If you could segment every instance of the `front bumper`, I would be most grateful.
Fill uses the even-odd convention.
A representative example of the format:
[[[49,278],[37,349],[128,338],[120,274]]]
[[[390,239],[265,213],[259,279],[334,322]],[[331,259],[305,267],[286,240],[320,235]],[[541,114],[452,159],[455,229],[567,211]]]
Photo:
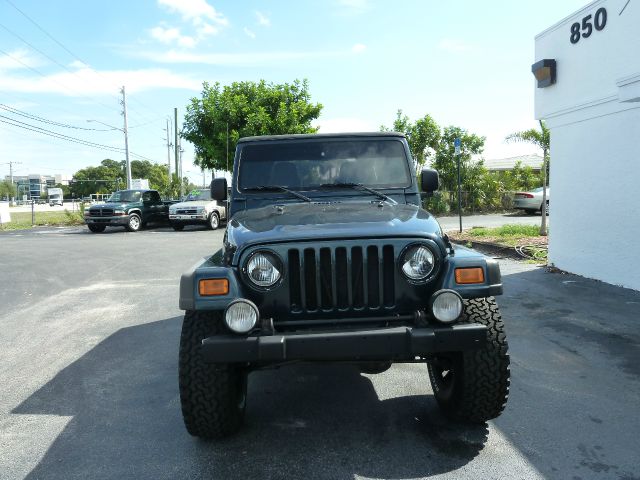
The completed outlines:
[[[255,336],[241,337],[235,335],[213,336],[202,340],[202,351],[205,361],[213,363],[256,362],[273,363],[296,360],[319,361],[380,360],[409,361],[438,352],[471,350],[483,347],[486,341],[487,329],[485,325],[473,323],[449,326],[417,328],[407,326],[343,332],[332,332],[295,333],[265,336]]]
[[[117,226],[127,225],[129,220],[129,215],[121,215],[123,216],[103,217],[85,217],[84,220],[86,224],[109,225],[119,225]]]
[[[208,218],[204,212],[203,214],[169,214],[169,220],[176,223],[189,222],[206,222]]]

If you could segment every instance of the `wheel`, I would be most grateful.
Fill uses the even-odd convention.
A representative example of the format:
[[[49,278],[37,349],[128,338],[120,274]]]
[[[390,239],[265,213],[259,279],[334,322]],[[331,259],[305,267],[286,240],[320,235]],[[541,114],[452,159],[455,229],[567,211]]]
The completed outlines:
[[[429,375],[435,398],[445,415],[455,420],[474,423],[482,423],[499,416],[505,407],[508,396],[510,377],[508,347],[502,319],[494,297],[465,300],[463,323],[482,323],[488,327],[486,344],[482,349],[438,355],[428,365]]]
[[[183,224],[179,224],[173,223],[171,225],[175,232],[176,231],[182,231],[184,229],[184,225]]]
[[[106,228],[106,226],[104,225],[89,224],[87,225],[90,231],[94,233],[98,233],[103,232]]]
[[[181,335],[179,351],[179,387],[183,419],[187,430],[191,435],[207,439],[216,439],[228,436],[239,430],[243,422],[246,403],[247,371],[236,364],[217,364],[205,363],[200,352],[201,340],[222,331],[222,312],[187,311],[184,318]]]
[[[391,367],[392,363],[391,361],[374,361],[370,362],[362,362],[357,364],[358,367],[361,373],[370,374],[378,374],[382,373],[386,371]]]
[[[133,214],[130,214],[128,222],[126,226],[126,229],[131,232],[135,232],[139,230],[141,228],[142,224],[141,219],[139,215],[135,213],[131,213]]]
[[[214,212],[209,216],[208,223],[208,225],[210,229],[215,230],[219,227],[219,217],[218,213]]]

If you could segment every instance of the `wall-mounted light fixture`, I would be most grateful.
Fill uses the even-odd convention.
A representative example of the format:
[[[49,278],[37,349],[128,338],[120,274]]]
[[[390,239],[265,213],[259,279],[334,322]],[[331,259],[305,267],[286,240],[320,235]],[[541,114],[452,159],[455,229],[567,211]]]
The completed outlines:
[[[537,62],[532,65],[531,69],[537,81],[537,88],[543,88],[547,87],[556,83],[556,59],[544,59]]]

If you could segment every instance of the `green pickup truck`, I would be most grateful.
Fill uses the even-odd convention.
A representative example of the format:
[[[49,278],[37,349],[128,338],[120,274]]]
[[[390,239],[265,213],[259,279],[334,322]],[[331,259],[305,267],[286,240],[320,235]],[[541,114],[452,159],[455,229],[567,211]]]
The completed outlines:
[[[137,231],[150,222],[168,222],[169,205],[176,202],[162,200],[159,193],[154,190],[123,190],[114,192],[107,202],[94,205],[84,210],[84,219],[90,231],[94,233],[103,232],[107,226],[114,226],[123,227],[131,232]]]

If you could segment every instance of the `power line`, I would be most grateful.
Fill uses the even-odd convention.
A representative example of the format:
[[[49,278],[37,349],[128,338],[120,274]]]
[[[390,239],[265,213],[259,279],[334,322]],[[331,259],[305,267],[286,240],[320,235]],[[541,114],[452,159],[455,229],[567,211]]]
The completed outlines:
[[[33,19],[18,7],[10,0],[4,0],[34,25],[43,33],[52,40],[76,60],[88,66],[90,64],[82,59],[54,37]],[[133,101],[141,105],[151,112],[160,117],[163,117],[159,113],[139,100],[132,98]],[[95,70],[91,69],[91,70],[95,75],[99,76],[108,81],[108,79]],[[112,83],[115,88],[117,86]],[[52,60],[57,64],[59,63]],[[64,67],[66,71],[66,67]]]
[[[96,143],[74,137],[69,136],[48,130],[2,115],[0,117],[6,120],[0,120],[3,123],[39,133],[61,139],[91,147],[122,153],[124,149]]]
[[[75,126],[47,119],[16,109],[5,104],[0,104],[0,108],[11,113],[47,124],[66,128],[73,129],[88,131],[110,131],[114,129],[100,129],[90,128]]]
[[[4,50],[0,49],[0,52],[10,58],[19,63],[30,70],[43,77],[57,84],[74,95],[78,94],[77,92],[53,78],[45,74],[17,58]],[[80,96],[84,96],[86,98],[90,98],[96,103],[104,107],[109,109],[118,111],[118,109],[100,102],[86,95],[81,94]]]

